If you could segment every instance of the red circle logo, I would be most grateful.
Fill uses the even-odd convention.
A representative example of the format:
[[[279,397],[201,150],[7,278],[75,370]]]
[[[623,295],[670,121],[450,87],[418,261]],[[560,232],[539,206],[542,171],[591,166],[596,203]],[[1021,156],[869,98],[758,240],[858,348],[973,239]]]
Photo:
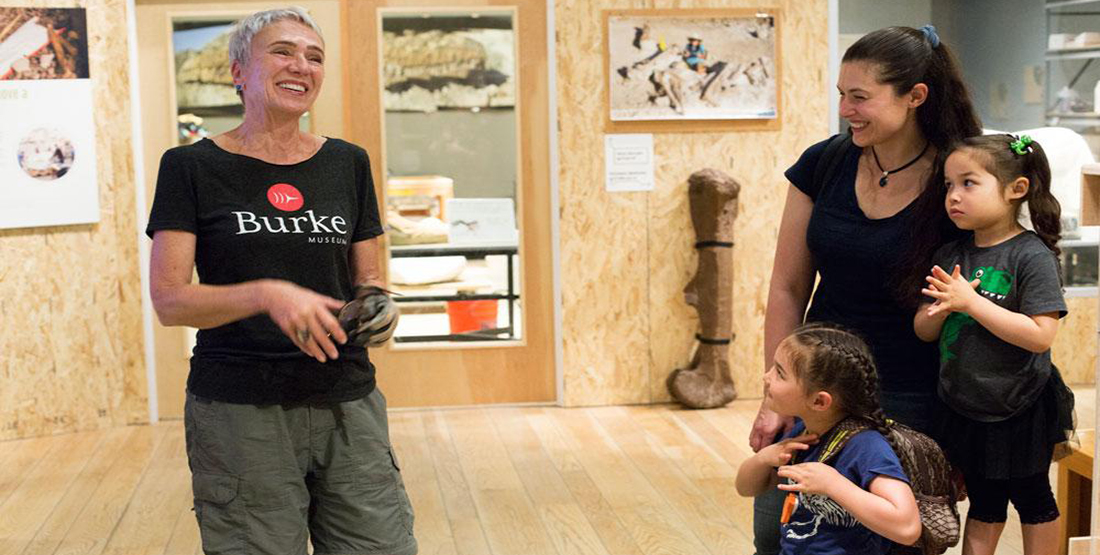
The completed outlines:
[[[302,194],[298,189],[291,185],[286,183],[278,183],[271,186],[267,193],[267,198],[274,207],[282,211],[291,212],[300,209],[304,203],[304,199]]]

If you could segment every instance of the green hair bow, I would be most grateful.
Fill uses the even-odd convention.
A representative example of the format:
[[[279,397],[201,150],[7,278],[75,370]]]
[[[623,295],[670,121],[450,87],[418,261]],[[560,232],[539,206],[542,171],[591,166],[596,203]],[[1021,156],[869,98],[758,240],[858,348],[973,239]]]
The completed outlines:
[[[1030,146],[1033,142],[1033,139],[1029,135],[1024,135],[1009,144],[1010,148],[1018,155],[1023,155],[1030,151]]]

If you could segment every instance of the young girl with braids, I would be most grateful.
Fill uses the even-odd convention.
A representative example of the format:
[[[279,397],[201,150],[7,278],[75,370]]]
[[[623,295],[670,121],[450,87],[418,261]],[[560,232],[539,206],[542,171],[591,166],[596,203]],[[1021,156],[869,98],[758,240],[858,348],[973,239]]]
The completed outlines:
[[[771,368],[765,374],[765,406],[781,415],[799,419],[783,440],[763,448],[741,465],[735,484],[742,496],[756,496],[776,488],[790,493],[780,536],[781,554],[886,554],[894,541],[908,546],[920,538],[921,524],[916,502],[906,476],[888,438],[886,418],[878,402],[878,378],[872,355],[866,344],[852,332],[821,324],[808,324],[797,329],[778,345]],[[853,435],[829,464],[815,462],[831,438],[830,431],[849,418],[863,418],[874,427]]]
[[[1027,136],[993,135],[968,138],[955,147],[945,161],[946,209],[950,219],[970,236],[944,245],[937,253],[923,293],[928,297],[915,316],[914,327],[921,340],[939,342],[941,365],[938,391],[947,408],[941,416],[936,436],[952,463],[963,472],[970,502],[963,539],[963,554],[993,554],[1007,517],[1010,500],[1020,514],[1025,555],[1058,552],[1058,510],[1047,478],[1055,446],[1073,434],[1073,397],[1051,361],[1050,351],[1060,319],[1066,314],[1057,261],[1061,206],[1050,192],[1050,170],[1043,148]],[[1020,207],[1026,201],[1035,232],[1025,230],[1018,220]]]

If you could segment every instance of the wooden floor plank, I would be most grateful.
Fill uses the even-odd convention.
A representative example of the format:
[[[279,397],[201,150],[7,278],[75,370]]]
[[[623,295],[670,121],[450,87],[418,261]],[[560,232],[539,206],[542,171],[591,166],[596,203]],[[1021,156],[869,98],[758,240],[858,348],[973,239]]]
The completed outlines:
[[[61,436],[52,436],[0,443],[0,468],[6,469],[0,475],[0,504],[4,504],[8,498],[16,489],[23,480],[53,447],[64,442],[65,438]]]
[[[607,435],[590,413],[592,409],[550,411],[559,426],[583,447],[576,455],[634,542],[643,553],[680,554],[700,554],[708,552],[666,501],[634,466],[628,457],[620,451],[614,439]]]
[[[432,463],[456,550],[459,555],[484,555],[490,553],[488,540],[483,529],[480,516],[475,505],[450,432],[439,410],[428,410],[423,413],[423,422],[431,456]]]
[[[727,460],[720,451],[730,450],[732,446],[720,435],[700,435],[683,420],[692,420],[691,415],[699,412],[670,407],[651,407],[632,407],[632,416],[659,444],[669,458],[674,461],[703,496],[707,498],[736,532],[738,552],[751,552],[753,535],[752,518],[752,499],[744,498],[737,494],[735,486],[736,473],[740,463]],[[707,437],[714,437],[716,441],[708,442]]]
[[[197,523],[192,507],[191,498],[188,502],[184,503],[181,508],[177,508],[177,515],[171,531],[169,539],[164,551],[164,555],[201,555],[201,540]]]
[[[406,490],[415,509],[415,522],[414,529],[421,555],[455,555],[457,551],[448,520],[427,440],[421,412],[400,412],[390,416],[390,435],[399,438],[393,445],[400,463],[402,475]]]
[[[482,409],[446,411],[445,421],[454,439],[454,444],[492,552],[495,555],[556,555],[556,551],[540,521],[538,514],[510,460],[507,451],[496,433],[491,421]]]
[[[568,440],[554,423],[552,418],[545,411],[561,409],[533,409],[526,415],[529,425],[558,471],[582,513],[594,529],[606,551],[612,555],[642,555],[642,552],[582,465],[576,455],[584,448]]]
[[[559,555],[609,555],[595,531],[531,428],[527,422],[525,410],[503,408],[495,411],[491,419],[528,494],[538,511],[539,517],[545,530]]]
[[[629,456],[632,462],[673,509],[680,519],[709,552],[715,555],[746,552],[751,546],[751,538],[747,538],[734,527],[732,522],[706,494],[698,488],[685,473],[683,468],[686,463],[683,453],[687,450],[682,441],[677,456],[670,456],[639,423],[651,410],[639,407],[608,407],[592,410],[598,421],[618,443],[621,450]]]
[[[88,463],[72,483],[47,519],[42,523],[33,539],[24,549],[23,555],[53,554],[64,537],[75,523],[110,469],[120,457],[125,455],[124,449],[133,434],[138,433],[139,427],[122,427],[107,430],[96,451],[90,455]]]
[[[0,544],[0,555],[18,555],[24,551],[64,497],[66,492],[96,451],[99,444],[106,434],[102,431],[73,434],[72,439],[56,438],[52,447],[32,469],[12,492],[0,507],[0,538],[5,538]]]
[[[75,522],[68,530],[53,555],[101,555],[116,531],[151,460],[153,454],[172,425],[137,426],[122,448],[123,456],[118,457],[96,488]]]
[[[162,439],[158,442],[122,516],[103,551],[103,555],[161,555],[165,551],[179,517],[178,507],[192,501],[190,473],[185,460],[180,455],[184,450],[183,431],[181,427],[158,423],[154,428],[164,430]]]

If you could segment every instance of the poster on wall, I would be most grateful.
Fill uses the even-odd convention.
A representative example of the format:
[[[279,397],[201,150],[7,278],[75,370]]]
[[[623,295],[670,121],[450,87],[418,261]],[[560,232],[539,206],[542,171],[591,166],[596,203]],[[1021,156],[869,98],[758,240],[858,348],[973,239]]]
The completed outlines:
[[[81,224],[99,222],[99,215],[92,91],[89,71],[86,14],[85,9],[0,8],[0,122],[0,185],[0,228],[13,228]]]
[[[746,13],[742,10],[627,10],[607,12],[606,66],[609,80],[609,116],[612,121],[677,120],[776,119],[778,110],[777,25],[775,14],[767,13]]]

